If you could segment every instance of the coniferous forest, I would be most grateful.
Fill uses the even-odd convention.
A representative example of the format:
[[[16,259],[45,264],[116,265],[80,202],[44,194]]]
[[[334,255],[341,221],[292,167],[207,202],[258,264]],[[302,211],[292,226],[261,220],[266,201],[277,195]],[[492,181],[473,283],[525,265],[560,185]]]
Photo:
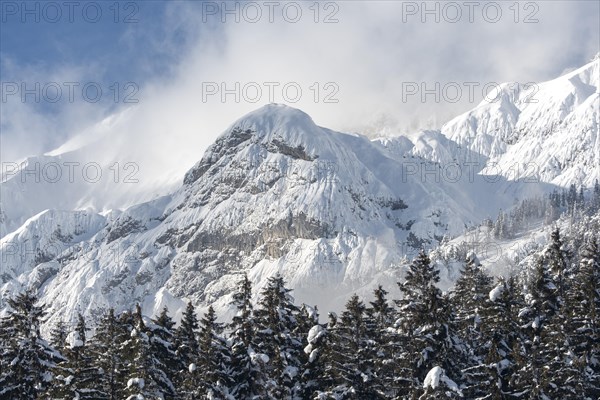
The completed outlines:
[[[231,304],[237,311],[232,319],[224,324],[211,306],[200,319],[190,302],[177,325],[166,308],[152,318],[142,315],[140,306],[120,314],[111,309],[92,322],[80,315],[75,324],[57,324],[46,337],[40,333],[47,312],[33,292],[24,292],[8,300],[9,312],[0,320],[0,399],[32,399],[440,399],[599,399],[600,393],[600,251],[595,228],[576,239],[554,227],[546,247],[535,255],[535,265],[529,272],[504,278],[491,278],[472,253],[467,256],[453,290],[445,294],[437,287],[440,272],[424,250],[414,258],[400,284],[400,299],[389,298],[386,288],[378,286],[369,302],[354,295],[347,302],[343,312],[319,317],[314,307],[295,305],[282,276],[272,276],[254,303],[253,288],[247,277],[240,281]],[[576,232],[586,231],[599,211],[590,208],[587,215],[579,215]]]

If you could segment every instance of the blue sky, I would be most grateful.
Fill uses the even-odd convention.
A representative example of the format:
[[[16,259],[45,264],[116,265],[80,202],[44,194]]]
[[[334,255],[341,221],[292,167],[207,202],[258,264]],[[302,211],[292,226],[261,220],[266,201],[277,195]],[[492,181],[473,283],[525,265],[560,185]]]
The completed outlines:
[[[54,24],[55,10],[44,2],[1,1],[0,13],[0,79],[3,83],[96,82],[105,90],[99,103],[91,103],[76,97],[74,102],[23,101],[15,94],[1,103],[0,139],[2,159],[16,159],[50,150],[107,116],[134,105],[122,103],[127,91],[123,84],[133,82],[138,90],[134,97],[146,111],[165,131],[188,129],[206,132],[202,146],[208,145],[221,130],[240,115],[267,102],[264,97],[257,103],[243,102],[207,104],[201,100],[201,82],[280,82],[298,82],[308,94],[314,82],[318,82],[321,96],[326,92],[324,85],[332,81],[338,86],[336,105],[313,101],[306,95],[295,105],[309,112],[317,122],[335,129],[360,131],[380,120],[390,120],[393,128],[404,133],[412,129],[437,127],[451,117],[476,105],[481,99],[429,103],[401,101],[400,89],[405,82],[494,82],[515,81],[523,83],[547,80],[589,61],[600,49],[600,7],[597,1],[543,1],[518,3],[518,22],[511,6],[514,2],[481,2],[472,22],[463,15],[458,23],[422,19],[420,12],[414,15],[398,1],[356,1],[320,2],[318,23],[314,22],[312,2],[300,2],[304,18],[298,23],[290,23],[276,12],[274,22],[266,21],[264,2],[255,2],[263,10],[263,17],[257,22],[227,20],[224,24],[218,15],[210,15],[206,6],[223,3],[193,1],[81,2],[74,10],[72,23],[63,1],[49,2],[61,6],[62,16]],[[487,3],[501,4],[503,15],[499,21],[491,23],[480,12]],[[113,101],[110,86],[119,82],[119,101]],[[330,13],[339,22],[326,24],[322,21]],[[22,18],[23,8],[36,10],[36,3],[39,10]],[[103,14],[93,23],[97,7]],[[530,14],[537,22],[523,23]],[[423,2],[403,2],[419,5]]]
[[[79,79],[103,83],[103,87],[115,82],[134,82],[140,85],[158,75],[163,76],[168,75],[172,66],[176,64],[188,45],[191,38],[168,21],[167,10],[168,3],[164,1],[142,1],[134,2],[93,1],[80,3],[71,9],[62,2],[52,2],[60,6],[61,16],[55,13],[56,8],[45,9],[44,2],[9,2],[17,5],[16,11],[4,1],[2,8],[3,12],[0,28],[0,54],[2,58],[1,80],[28,80],[27,71],[33,69],[51,72],[76,65],[83,69]],[[53,109],[51,103],[41,102],[39,107]],[[95,13],[100,9],[101,15]],[[86,4],[94,5],[87,8]]]

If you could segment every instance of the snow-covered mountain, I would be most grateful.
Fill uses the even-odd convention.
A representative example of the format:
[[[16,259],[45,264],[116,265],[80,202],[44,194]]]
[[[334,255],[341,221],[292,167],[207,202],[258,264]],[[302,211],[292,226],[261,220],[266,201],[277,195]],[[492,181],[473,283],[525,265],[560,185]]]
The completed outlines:
[[[101,121],[75,136],[59,147],[43,155],[34,155],[18,162],[3,162],[0,178],[0,238],[14,231],[30,218],[47,209],[107,211],[113,209],[123,209],[170,193],[177,189],[185,172],[197,161],[201,154],[195,147],[198,143],[206,143],[202,149],[206,148],[210,142],[202,135],[189,136],[182,132],[171,132],[169,127],[158,126],[156,130],[165,134],[148,135],[142,130],[132,128],[132,121],[144,118],[142,108],[127,108]],[[175,158],[170,154],[178,154]]]
[[[439,131],[423,131],[410,140],[404,137],[370,140],[360,135],[346,134],[319,127],[302,111],[276,104],[265,106],[237,120],[224,132],[185,175],[178,188],[166,191],[159,176],[156,194],[165,194],[119,211],[95,213],[109,202],[83,211],[99,189],[110,202],[110,188],[45,183],[38,186],[30,182],[23,187],[18,174],[2,179],[4,236],[0,241],[2,293],[15,292],[29,286],[38,290],[42,300],[51,306],[50,325],[60,318],[69,320],[77,310],[94,317],[108,307],[123,309],[138,301],[149,316],[167,304],[176,313],[189,298],[202,307],[212,303],[225,312],[236,283],[245,272],[259,289],[272,274],[279,271],[295,291],[296,299],[326,309],[339,309],[352,291],[365,295],[378,283],[401,280],[406,257],[422,246],[433,248],[446,236],[453,237],[531,193],[542,192],[572,183],[589,185],[600,176],[600,140],[598,134],[598,59],[556,80],[539,85],[538,103],[524,103],[525,89],[504,84],[500,102],[482,103],[474,110],[451,121]],[[37,158],[47,163],[93,150],[93,142]],[[513,162],[523,166],[538,165],[534,180],[526,173],[510,174]],[[68,211],[40,210],[45,200],[54,201],[53,207]],[[144,189],[121,202],[142,198],[152,191]]]
[[[491,94],[474,109],[451,120],[440,129],[442,133],[457,144],[488,158],[486,173],[503,175],[510,180],[527,179],[550,183],[560,186],[567,186],[571,183],[591,187],[600,176],[600,135],[599,131],[600,95],[600,59],[596,59],[582,67],[551,81],[535,84],[508,83],[501,85],[496,92]]]
[[[507,202],[489,192],[476,193],[485,183],[480,176],[458,175],[449,182],[438,164],[413,155],[392,157],[384,145],[361,136],[340,133],[316,126],[307,114],[283,105],[268,105],[236,121],[207,151],[201,160],[186,174],[182,187],[170,195],[104,216],[94,215],[94,223],[85,232],[94,235],[90,238],[82,237],[74,227],[77,211],[48,219],[38,215],[0,242],[4,253],[29,245],[31,254],[26,263],[11,254],[4,266],[4,289],[18,290],[21,285],[38,287],[57,316],[79,309],[93,315],[105,307],[125,308],[133,302],[142,302],[150,314],[166,304],[179,306],[178,298],[193,299],[201,304],[214,303],[226,309],[230,293],[244,272],[259,286],[278,270],[295,289],[298,300],[338,309],[349,292],[371,287],[382,280],[397,279],[399,270],[391,267],[400,264],[408,250],[436,244],[446,235],[456,235],[485,216],[472,199],[478,198],[499,208]],[[45,241],[32,241],[44,229],[47,233],[59,230],[71,240],[62,240],[63,252],[43,258]]]

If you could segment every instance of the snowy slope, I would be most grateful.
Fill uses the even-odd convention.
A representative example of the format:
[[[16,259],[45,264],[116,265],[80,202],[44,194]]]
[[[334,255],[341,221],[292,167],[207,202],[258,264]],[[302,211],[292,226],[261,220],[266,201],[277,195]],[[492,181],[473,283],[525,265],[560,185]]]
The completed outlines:
[[[2,268],[0,276],[0,283],[9,285],[20,291],[22,285],[35,285],[40,286],[59,269],[59,261],[56,261],[62,253],[75,246],[90,239],[107,224],[107,218],[103,216],[87,211],[64,211],[46,210],[28,220],[19,229],[0,240],[0,255],[2,263]]]
[[[484,173],[501,174],[510,180],[522,179],[526,177],[564,187],[572,183],[591,187],[596,179],[600,179],[600,148],[599,119],[600,102],[599,97],[600,59],[596,59],[588,64],[559,78],[543,83],[527,85],[508,83],[501,86],[494,100],[485,100],[475,109],[457,117],[443,126],[441,132],[447,137],[460,145],[489,158],[487,168]]]
[[[122,209],[169,193],[177,189],[185,172],[198,159],[198,155],[188,145],[205,139],[192,138],[181,140],[181,134],[167,132],[158,139],[150,142],[143,131],[130,131],[129,124],[132,117],[142,109],[130,108],[114,114],[71,139],[58,148],[46,154],[32,156],[17,162],[3,162],[0,180],[0,238],[16,230],[28,219],[47,209],[78,210],[90,209],[101,212],[113,209]],[[171,154],[179,154],[175,160]]]
[[[600,241],[600,213],[588,218],[585,223],[580,223],[565,214],[558,220],[546,225],[542,220],[532,224],[509,239],[498,239],[494,238],[491,231],[484,225],[471,230],[441,245],[432,251],[431,258],[440,268],[441,276],[440,287],[445,290],[450,289],[459,276],[467,254],[474,253],[481,264],[491,276],[498,276],[508,277],[512,275],[523,276],[530,273],[534,270],[536,258],[541,255],[551,239],[551,234],[554,229],[559,228],[562,236],[564,250],[576,254],[578,249],[585,241],[594,238]]]

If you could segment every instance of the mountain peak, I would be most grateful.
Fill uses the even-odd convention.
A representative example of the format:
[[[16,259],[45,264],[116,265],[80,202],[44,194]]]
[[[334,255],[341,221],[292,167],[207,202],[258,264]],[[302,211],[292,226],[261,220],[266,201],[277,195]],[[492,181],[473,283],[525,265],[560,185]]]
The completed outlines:
[[[268,151],[276,151],[309,160],[315,158],[310,155],[325,146],[328,141],[323,129],[317,126],[309,115],[298,109],[284,105],[272,103],[264,106],[243,116],[233,123],[206,151],[202,158],[185,176],[184,183],[189,184],[194,182],[222,157],[240,152],[248,146],[257,144]]]
[[[281,133],[291,130],[301,130],[305,132],[314,132],[319,130],[310,116],[301,110],[282,104],[272,103],[263,106],[243,116],[236,121],[231,126],[227,131],[226,134],[236,128],[244,131],[248,129],[261,135],[262,134],[276,131]]]

